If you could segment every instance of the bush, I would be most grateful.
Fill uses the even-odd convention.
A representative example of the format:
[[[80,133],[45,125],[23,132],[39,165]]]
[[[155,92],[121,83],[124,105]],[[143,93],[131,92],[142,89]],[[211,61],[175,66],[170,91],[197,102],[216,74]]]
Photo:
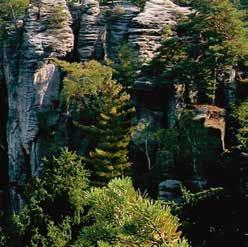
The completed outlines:
[[[28,7],[29,1],[30,0],[1,0],[0,3],[0,39],[6,35],[6,30],[11,30],[15,28],[16,28],[16,23],[17,19],[23,16],[27,7]]]
[[[0,228],[0,246],[6,246],[6,236],[1,227]]]
[[[112,18],[117,18],[123,15],[124,13],[125,15],[125,10],[123,6],[119,5],[118,5],[114,6],[114,7],[112,11]]]
[[[82,160],[76,153],[63,149],[58,157],[54,157],[49,161],[45,161],[43,172],[39,178],[38,177],[34,178],[26,192],[26,203],[20,213],[14,215],[13,219],[15,228],[17,233],[24,244],[24,246],[32,244],[32,246],[68,246],[68,243],[71,239],[71,233],[76,225],[80,223],[81,217],[86,203],[85,198],[85,192],[88,187],[88,174],[83,165]]]
[[[130,47],[128,43],[125,43],[121,45],[120,50],[118,56],[119,63],[113,65],[114,71],[114,78],[126,88],[130,89],[131,88],[132,88],[135,81],[138,75],[138,72],[141,67],[141,64],[138,58],[138,56],[135,56],[136,52],[135,51],[132,47]]]
[[[237,120],[239,124],[239,126],[237,134],[237,138],[239,142],[245,150],[248,150],[248,99],[246,99],[239,105],[238,105],[234,111],[234,115]]]
[[[88,194],[89,205],[91,206],[88,215],[94,223],[90,226],[83,228],[75,246],[97,246],[111,246],[115,247],[138,246],[151,247],[149,246],[179,247],[188,246],[187,241],[181,238],[181,234],[178,229],[179,225],[178,219],[170,213],[170,208],[162,205],[159,201],[155,202],[143,197],[134,189],[130,178],[126,178],[122,179],[115,179],[110,182],[107,187],[92,189]]]
[[[47,21],[47,27],[52,29],[53,28],[62,28],[64,24],[68,21],[68,16],[63,6],[56,6],[53,11],[51,15],[49,17]]]

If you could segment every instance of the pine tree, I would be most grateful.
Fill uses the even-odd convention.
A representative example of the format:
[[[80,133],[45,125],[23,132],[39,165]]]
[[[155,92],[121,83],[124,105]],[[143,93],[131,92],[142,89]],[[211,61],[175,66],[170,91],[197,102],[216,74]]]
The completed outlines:
[[[126,178],[122,179],[114,179],[106,186],[102,188],[94,188],[88,193],[88,197],[90,209],[87,216],[92,220],[93,224],[85,227],[82,229],[75,246],[89,247],[94,246],[123,247],[130,246],[137,246],[148,247],[152,246],[171,247],[188,247],[189,245],[187,241],[183,238],[181,236],[178,219],[170,213],[170,208],[157,201],[153,201],[143,197],[139,192],[135,191],[130,178]]]
[[[177,35],[170,39],[165,40],[161,50],[161,54],[155,62],[153,68],[160,67],[159,72],[162,76],[165,82],[176,84],[185,84],[187,89],[192,88],[198,92],[198,100],[202,102],[215,103],[215,96],[218,88],[222,87],[226,79],[230,77],[230,71],[237,68],[238,62],[246,57],[248,53],[248,36],[245,21],[243,12],[234,7],[228,0],[195,0],[190,2],[194,10],[191,15],[181,21],[176,29]]]
[[[128,148],[131,137],[131,117],[134,110],[130,102],[130,95],[126,93],[122,85],[111,79],[112,77],[112,69],[95,61],[91,61],[83,64],[70,64],[63,62],[58,62],[68,74],[64,81],[64,87],[62,91],[68,109],[74,109],[75,114],[71,113],[74,117],[74,123],[82,132],[90,143],[89,146],[89,151],[86,155],[86,162],[87,166],[92,173],[92,179],[96,185],[103,185],[113,178],[121,176],[126,174],[131,164],[128,155]]]
[[[124,43],[120,48],[119,54],[118,55],[119,63],[113,64],[114,72],[114,78],[126,88],[131,90],[134,84],[134,83],[137,78],[139,69],[141,68],[141,64],[138,58],[135,53],[134,49],[131,47],[126,43]]]

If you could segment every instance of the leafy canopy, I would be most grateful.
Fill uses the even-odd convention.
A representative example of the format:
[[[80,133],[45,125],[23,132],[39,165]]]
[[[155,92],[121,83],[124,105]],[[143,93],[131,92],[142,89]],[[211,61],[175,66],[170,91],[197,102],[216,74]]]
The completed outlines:
[[[14,28],[15,28],[17,19],[23,16],[27,7],[28,7],[29,1],[30,0],[1,0],[0,3],[0,39],[4,36],[7,29],[10,30]]]

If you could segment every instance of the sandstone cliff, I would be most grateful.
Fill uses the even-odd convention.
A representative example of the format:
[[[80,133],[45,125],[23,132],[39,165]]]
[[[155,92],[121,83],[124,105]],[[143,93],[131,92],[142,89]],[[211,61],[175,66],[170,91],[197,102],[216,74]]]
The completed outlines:
[[[20,187],[27,177],[36,174],[40,162],[39,151],[39,125],[37,116],[37,112],[50,105],[52,101],[58,99],[60,80],[60,73],[56,66],[48,63],[48,58],[55,57],[63,58],[73,49],[74,37],[70,27],[71,21],[71,16],[67,6],[65,0],[58,0],[52,1],[46,0],[42,0],[30,5],[25,17],[18,29],[13,33],[9,34],[9,38],[4,41],[3,48],[3,68],[4,80],[8,89],[8,125],[7,134],[8,148],[9,170],[9,179],[12,204],[12,209],[18,209],[21,205],[21,198],[19,194]],[[63,16],[63,22],[57,19],[59,14]]]
[[[73,61],[85,61],[91,59],[101,60],[108,58],[118,63],[118,54],[121,44],[127,43],[133,48],[144,66],[155,57],[160,46],[162,32],[165,25],[176,25],[178,19],[189,13],[189,9],[180,7],[169,0],[148,0],[142,9],[130,1],[123,0],[100,3],[96,0],[88,0],[80,1],[69,8],[65,0],[37,0],[29,6],[24,18],[18,21],[17,29],[8,34],[8,37],[0,48],[0,85],[7,85],[7,96],[1,92],[1,97],[6,96],[8,101],[8,114],[7,139],[9,179],[12,208],[17,211],[22,205],[21,188],[27,178],[38,174],[40,165],[39,130],[38,112],[48,109],[58,99],[61,82],[61,73],[55,65],[49,62],[49,58],[56,57]],[[143,107],[144,103],[152,94],[155,99],[157,93],[151,78],[141,77],[135,82],[136,94],[141,95],[136,103]],[[175,96],[171,94],[167,104],[167,115],[173,125],[173,116],[179,100],[180,92]],[[156,118],[162,119],[164,108],[154,112],[148,113],[149,122],[157,121]],[[139,120],[143,121],[144,115],[141,109]]]

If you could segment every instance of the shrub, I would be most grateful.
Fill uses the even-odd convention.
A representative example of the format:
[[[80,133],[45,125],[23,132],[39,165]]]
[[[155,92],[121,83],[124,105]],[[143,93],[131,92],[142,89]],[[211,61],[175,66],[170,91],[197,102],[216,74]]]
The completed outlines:
[[[56,6],[51,14],[48,18],[47,23],[47,27],[52,29],[53,28],[59,28],[63,27],[63,26],[68,20],[68,16],[63,6]]]
[[[88,215],[95,222],[90,226],[83,228],[75,246],[97,246],[111,246],[115,247],[136,246],[142,246],[146,247],[155,246],[179,247],[188,246],[187,241],[181,238],[181,234],[178,229],[179,225],[178,219],[170,213],[170,208],[162,205],[159,201],[155,202],[143,197],[134,189],[130,178],[126,178],[122,179],[114,179],[105,187],[92,189],[88,194],[89,205],[91,206]]]
[[[29,1],[30,0],[1,0],[0,3],[0,39],[6,35],[6,30],[11,30],[15,28],[16,28],[16,23],[17,19],[23,16],[27,7],[28,7]]]
[[[237,138],[239,142],[245,150],[248,150],[248,99],[246,99],[239,105],[238,105],[234,111],[234,115],[237,120],[239,124],[239,126],[237,134]]]
[[[130,47],[128,43],[125,43],[120,46],[120,48],[118,56],[119,63],[113,65],[114,71],[114,78],[123,85],[126,89],[131,89],[138,75],[138,72],[141,67],[141,64],[138,58],[138,56],[135,56],[136,52],[135,51],[132,47]]]
[[[124,13],[125,15],[125,8],[122,6],[118,4],[119,5],[115,5],[112,11],[112,18],[116,18],[115,19],[123,15]]]
[[[29,247],[32,242],[32,246],[67,246],[71,238],[71,232],[77,224],[79,224],[81,220],[81,213],[83,212],[85,203],[85,192],[88,187],[88,174],[83,165],[82,160],[76,153],[63,149],[58,157],[53,157],[52,160],[44,162],[44,168],[41,176],[33,179],[26,192],[26,203],[20,213],[14,215],[13,220],[15,228],[17,233],[24,243]]]
[[[0,246],[6,246],[6,239],[7,241],[6,236],[4,232],[0,226]]]

